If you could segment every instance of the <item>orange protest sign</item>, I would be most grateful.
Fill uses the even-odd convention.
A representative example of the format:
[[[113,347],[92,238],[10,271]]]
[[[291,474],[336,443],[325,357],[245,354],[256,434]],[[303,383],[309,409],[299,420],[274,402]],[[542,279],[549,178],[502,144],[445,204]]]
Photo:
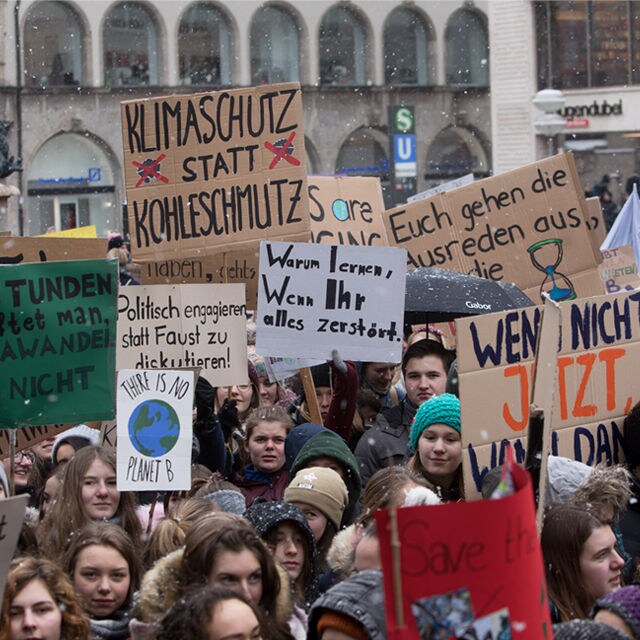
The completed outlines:
[[[398,552],[395,570],[401,581],[400,585],[394,583],[392,515],[388,509],[376,513],[382,561],[388,638],[392,640],[417,640],[421,638],[457,638],[474,631],[478,634],[463,637],[487,637],[486,631],[491,630],[491,637],[498,637],[494,630],[510,630],[513,640],[542,640],[550,637],[551,627],[541,550],[537,535],[533,496],[529,474],[515,464],[511,469],[516,492],[500,499],[417,507],[404,507],[396,510]],[[397,610],[394,595],[401,588],[401,610]]]

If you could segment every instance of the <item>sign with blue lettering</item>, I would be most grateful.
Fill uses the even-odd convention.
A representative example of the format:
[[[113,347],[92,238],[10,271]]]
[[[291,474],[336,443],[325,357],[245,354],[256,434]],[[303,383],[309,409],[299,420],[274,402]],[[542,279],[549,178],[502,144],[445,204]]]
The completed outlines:
[[[572,458],[590,465],[602,462],[610,465],[623,460],[622,439],[624,417],[640,398],[634,373],[640,354],[640,290],[560,302],[561,328],[560,348],[557,359],[557,379],[551,415],[551,454]],[[484,476],[489,469],[503,463],[506,443],[512,442],[518,463],[524,461],[536,344],[541,326],[541,307],[529,308],[456,320],[456,328],[463,440],[463,466],[466,477],[465,485],[469,487],[469,473],[478,492]],[[489,391],[498,402],[485,402]]]
[[[394,162],[395,175],[397,178],[416,177],[417,173],[416,148],[416,138],[415,134],[398,134],[393,136]]]

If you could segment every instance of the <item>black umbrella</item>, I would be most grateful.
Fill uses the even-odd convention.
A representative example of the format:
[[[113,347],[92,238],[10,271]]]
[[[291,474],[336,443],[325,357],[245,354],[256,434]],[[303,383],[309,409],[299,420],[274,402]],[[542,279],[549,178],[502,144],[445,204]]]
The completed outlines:
[[[405,316],[405,324],[416,324],[434,322],[444,322],[465,316],[490,313],[536,305],[533,301],[514,285],[437,268],[423,268],[409,270],[406,275]]]

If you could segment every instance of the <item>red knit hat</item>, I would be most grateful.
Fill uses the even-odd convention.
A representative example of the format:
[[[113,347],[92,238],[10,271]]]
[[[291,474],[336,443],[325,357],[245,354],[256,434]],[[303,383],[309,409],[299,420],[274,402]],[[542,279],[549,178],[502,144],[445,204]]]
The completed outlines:
[[[328,629],[332,629],[340,631],[351,637],[355,640],[371,640],[363,625],[354,619],[333,610],[325,610],[320,616],[316,625],[318,636],[321,636],[324,630]]]

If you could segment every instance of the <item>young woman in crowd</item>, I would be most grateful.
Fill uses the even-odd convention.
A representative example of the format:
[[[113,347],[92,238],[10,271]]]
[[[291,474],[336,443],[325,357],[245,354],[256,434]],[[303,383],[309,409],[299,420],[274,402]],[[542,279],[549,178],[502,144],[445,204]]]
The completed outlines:
[[[316,546],[318,554],[318,567],[321,572],[327,571],[329,567],[326,561],[326,556],[334,537],[339,529],[348,498],[347,493],[347,487],[338,473],[332,469],[324,467],[308,467],[300,470],[295,476],[284,493],[284,500],[297,506],[305,516],[316,541]]]
[[[187,533],[184,546],[158,561],[145,575],[135,607],[135,620],[131,627],[133,640],[149,637],[149,627],[157,623],[172,605],[193,588],[207,586],[223,586],[245,594],[265,614],[270,630],[284,640],[291,637],[288,624],[293,611],[288,576],[284,570],[280,570],[269,551],[246,519],[228,512],[203,516],[194,523]]]
[[[575,618],[586,619],[597,599],[621,586],[621,571],[625,563],[616,550],[616,538],[609,523],[599,512],[568,503],[552,505],[546,512],[541,536],[541,543],[553,622],[564,622]]]
[[[420,405],[415,415],[409,438],[408,449],[411,456],[407,462],[407,467],[425,478],[439,498],[444,501],[457,501],[463,498],[461,472],[462,450],[460,414],[460,401],[454,394],[444,393],[433,397]]]
[[[174,640],[181,638],[192,640],[222,640],[230,638],[237,640],[270,640],[269,636],[264,634],[263,614],[250,599],[242,594],[224,587],[207,587],[193,590],[174,604],[161,621],[160,630],[154,640]]]
[[[251,412],[245,426],[246,430],[243,446],[244,467],[234,476],[233,482],[244,494],[248,507],[259,497],[268,500],[277,500],[282,498],[288,481],[288,471],[286,467],[284,446],[287,435],[293,426],[292,420],[283,408],[276,406],[263,406]]]
[[[127,492],[118,492],[116,485],[116,462],[114,453],[98,447],[89,446],[80,450],[68,461],[62,483],[57,494],[57,499],[40,525],[40,546],[46,556],[53,558],[62,556],[74,533],[92,521],[107,521],[117,524],[123,528],[135,545],[141,540],[141,525],[135,511],[135,501],[134,494]]]
[[[45,479],[42,492],[40,497],[39,512],[39,519],[42,520],[50,510],[55,501],[58,490],[59,490],[66,467],[66,462],[63,462],[52,468],[48,475]]]
[[[291,581],[296,603],[305,610],[317,597],[316,549],[314,536],[302,511],[295,505],[282,501],[256,503],[246,511],[245,516],[260,536],[264,540],[276,559],[287,572]],[[306,626],[306,616],[304,620]]]
[[[141,566],[137,551],[126,533],[118,526],[106,523],[90,523],[74,536],[62,560],[64,570],[71,579],[78,595],[82,598],[86,610],[90,618],[91,630],[93,637],[108,640],[121,640],[129,637],[128,623],[133,594],[139,587],[141,576]]]
[[[61,569],[49,560],[31,557],[22,557],[13,561],[6,580],[0,623],[0,640],[26,640],[30,639],[51,640],[87,640],[89,636],[89,622],[83,611],[80,600],[76,594],[70,581]]]

